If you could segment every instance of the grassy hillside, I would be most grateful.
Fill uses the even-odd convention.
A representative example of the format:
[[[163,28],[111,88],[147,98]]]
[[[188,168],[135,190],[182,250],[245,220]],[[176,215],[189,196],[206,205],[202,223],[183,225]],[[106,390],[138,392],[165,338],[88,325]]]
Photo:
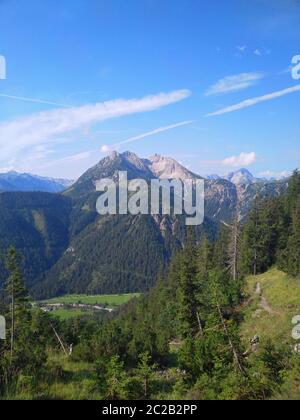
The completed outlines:
[[[244,321],[241,326],[241,332],[243,339],[247,342],[256,335],[259,335],[262,343],[269,339],[284,343],[295,343],[291,336],[293,327],[292,320],[296,315],[300,315],[300,279],[295,279],[291,277],[275,268],[263,274],[255,277],[253,276],[248,278],[247,287],[247,291],[249,295],[249,299],[243,312],[245,317]]]

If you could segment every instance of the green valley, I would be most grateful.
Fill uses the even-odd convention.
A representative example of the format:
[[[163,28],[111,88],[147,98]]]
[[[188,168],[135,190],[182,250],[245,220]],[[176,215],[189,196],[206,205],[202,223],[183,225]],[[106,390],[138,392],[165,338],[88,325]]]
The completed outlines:
[[[66,295],[62,297],[55,298],[48,300],[35,302],[34,305],[44,311],[52,314],[62,320],[65,320],[83,316],[93,318],[96,314],[103,315],[111,313],[131,300],[140,297],[140,294],[120,294],[118,295]]]

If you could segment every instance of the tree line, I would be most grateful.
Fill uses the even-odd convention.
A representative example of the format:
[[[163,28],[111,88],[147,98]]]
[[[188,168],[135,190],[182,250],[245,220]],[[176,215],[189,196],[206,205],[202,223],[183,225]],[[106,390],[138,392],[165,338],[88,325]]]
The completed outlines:
[[[67,388],[69,379],[66,367],[67,360],[78,366],[85,364],[91,367],[88,384],[83,380],[82,387],[87,387],[87,396],[92,391],[101,399],[146,399],[150,398],[193,399],[261,399],[284,398],[296,382],[300,372],[299,357],[287,343],[267,342],[256,352],[249,350],[241,340],[239,329],[242,321],[242,308],[245,303],[245,281],[248,274],[257,275],[276,265],[294,277],[300,275],[300,227],[299,223],[300,201],[300,173],[295,171],[284,196],[263,202],[258,197],[245,225],[241,225],[238,215],[231,225],[223,225],[216,241],[212,242],[204,236],[199,240],[192,230],[188,230],[184,249],[176,253],[168,268],[162,267],[155,287],[141,298],[130,302],[115,315],[99,322],[91,319],[78,319],[60,322],[34,308],[30,303],[20,268],[20,261],[16,250],[11,248],[6,256],[7,281],[4,295],[1,301],[1,314],[5,314],[8,326],[6,342],[0,342],[0,394],[3,398],[20,396],[25,392],[33,398],[55,398],[48,389],[52,382],[62,381]],[[53,353],[60,354],[65,361],[59,364],[53,362]],[[67,344],[73,343],[73,351],[69,354]]]

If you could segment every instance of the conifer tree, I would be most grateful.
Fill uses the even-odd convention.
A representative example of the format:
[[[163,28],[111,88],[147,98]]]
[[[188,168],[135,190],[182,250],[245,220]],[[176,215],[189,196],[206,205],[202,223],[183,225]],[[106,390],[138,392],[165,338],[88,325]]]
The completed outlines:
[[[237,214],[232,225],[230,227],[230,238],[228,250],[228,266],[230,274],[233,280],[233,281],[237,281],[239,274],[240,247],[240,222],[238,214]]]
[[[293,173],[292,177],[290,178],[289,183],[287,194],[287,210],[291,216],[296,207],[297,206],[298,198],[300,195],[300,172],[296,169]]]
[[[178,275],[179,285],[180,313],[180,317],[182,325],[182,333],[185,338],[191,336],[195,335],[198,328],[197,311],[198,304],[197,301],[197,295],[198,289],[196,280],[197,274],[197,252],[195,244],[195,237],[192,230],[189,228],[186,247],[180,256],[180,266]]]
[[[6,263],[6,267],[8,271],[9,275],[8,279],[6,283],[6,292],[9,297],[10,303],[10,311],[9,315],[10,323],[10,347],[11,357],[13,357],[15,335],[19,325],[28,320],[29,314],[29,307],[28,294],[21,271],[20,266],[20,257],[15,248],[11,247],[7,252]]]
[[[124,366],[124,363],[119,360],[121,359],[117,356],[113,356],[109,362],[107,366],[107,370],[105,379],[106,385],[106,398],[109,400],[113,400],[126,399],[127,377]]]
[[[295,203],[292,215],[292,220],[291,233],[288,241],[287,248],[287,270],[290,275],[296,276],[300,274],[300,195],[299,195],[297,203]]]
[[[140,359],[137,370],[137,376],[139,380],[142,384],[143,392],[143,397],[144,399],[148,399],[151,393],[151,385],[153,380],[155,376],[155,372],[156,366],[157,365],[151,364],[151,357],[148,351],[140,355],[139,358]]]

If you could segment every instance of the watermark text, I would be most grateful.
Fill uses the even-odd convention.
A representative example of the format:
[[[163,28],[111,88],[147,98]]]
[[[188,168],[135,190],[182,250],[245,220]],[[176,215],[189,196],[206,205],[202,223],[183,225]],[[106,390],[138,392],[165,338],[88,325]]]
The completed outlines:
[[[6,321],[4,317],[2,316],[0,316],[0,340],[5,340],[6,338]]]
[[[186,225],[192,226],[201,225],[204,219],[204,180],[200,179],[187,179],[183,180],[177,179],[170,180],[152,179],[150,182],[143,179],[136,179],[128,181],[128,176],[127,172],[119,171],[118,183],[111,179],[102,179],[96,182],[96,190],[102,193],[98,199],[96,204],[97,212],[101,215],[124,215],[128,214],[135,215],[182,215],[186,215]]]
[[[0,80],[5,80],[6,78],[6,60],[4,56],[0,55]]]
[[[291,73],[292,71],[292,78],[295,80],[299,80],[300,78],[300,55],[295,55],[292,59],[292,68]]]

